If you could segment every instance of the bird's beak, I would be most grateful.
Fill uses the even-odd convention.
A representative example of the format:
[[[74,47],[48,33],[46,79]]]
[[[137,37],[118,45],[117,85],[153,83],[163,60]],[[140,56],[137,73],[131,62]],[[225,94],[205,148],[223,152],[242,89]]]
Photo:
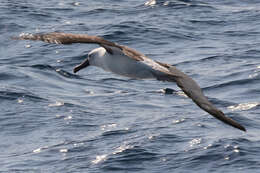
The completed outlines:
[[[76,73],[80,70],[90,65],[89,63],[89,59],[88,58],[80,64],[75,67],[73,71],[75,73]]]

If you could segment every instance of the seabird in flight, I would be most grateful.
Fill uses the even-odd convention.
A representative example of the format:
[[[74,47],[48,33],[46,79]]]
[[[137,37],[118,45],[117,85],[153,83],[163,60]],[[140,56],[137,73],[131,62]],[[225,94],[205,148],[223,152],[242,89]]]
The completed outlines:
[[[101,47],[94,49],[89,53],[87,58],[80,64],[74,68],[74,74],[80,70],[89,66],[96,66],[119,75],[126,76],[131,78],[142,79],[156,79],[160,81],[164,81],[175,82],[189,98],[190,98],[202,109],[221,121],[225,123],[246,132],[246,129],[237,122],[230,118],[225,116],[223,112],[215,107],[204,95],[201,89],[195,81],[187,75],[173,66],[168,64],[153,60],[147,57],[143,54],[135,50],[123,45],[108,41],[100,37],[96,36],[92,36],[85,34],[75,34],[69,33],[51,32],[53,33],[39,34],[22,34],[18,37],[14,37],[14,39],[25,40],[38,40],[50,43],[61,44],[86,43],[99,44]]]

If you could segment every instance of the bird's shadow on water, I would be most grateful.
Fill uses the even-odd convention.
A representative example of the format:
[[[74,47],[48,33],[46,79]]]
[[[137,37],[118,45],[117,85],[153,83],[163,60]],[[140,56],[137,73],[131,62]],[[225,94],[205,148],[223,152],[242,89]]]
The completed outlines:
[[[59,75],[66,78],[75,79],[82,79],[82,77],[78,75],[72,74],[74,73],[67,72],[67,71],[62,69],[62,67],[58,66],[54,66],[43,64],[36,64],[32,65],[24,65],[20,67],[28,67],[30,68],[39,70],[44,71],[53,71],[57,73]]]
[[[106,82],[104,83],[109,82],[114,82],[112,81],[119,82],[130,82],[135,80],[133,79],[122,79],[110,77],[111,78],[108,78],[100,79],[99,82]]]
[[[68,67],[74,67],[79,64],[87,57],[87,53],[85,51],[82,55],[70,57],[64,57],[61,61],[60,59],[60,63],[55,65],[43,64],[24,65],[21,65],[21,67],[28,67],[30,68],[39,70],[44,71],[49,71],[49,72],[53,71],[60,76],[71,79],[86,79],[80,75],[74,74],[65,70],[64,69]]]

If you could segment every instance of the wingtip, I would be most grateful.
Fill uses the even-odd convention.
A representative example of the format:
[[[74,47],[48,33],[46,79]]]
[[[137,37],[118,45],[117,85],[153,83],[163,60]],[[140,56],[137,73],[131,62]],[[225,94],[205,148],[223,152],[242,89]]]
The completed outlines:
[[[223,122],[233,127],[245,132],[247,131],[245,127],[241,125],[241,124],[230,118],[225,116],[225,114],[221,111],[212,107],[212,111],[208,113],[212,113],[210,114],[212,115]]]
[[[22,33],[20,34],[18,35],[20,36],[12,36],[11,39],[16,40],[37,40],[40,35],[41,34],[36,35],[28,33]]]
[[[238,128],[242,131],[247,132],[246,128],[241,125],[240,124],[240,128]]]
[[[13,40],[20,40],[22,39],[18,36],[11,36],[10,39]]]

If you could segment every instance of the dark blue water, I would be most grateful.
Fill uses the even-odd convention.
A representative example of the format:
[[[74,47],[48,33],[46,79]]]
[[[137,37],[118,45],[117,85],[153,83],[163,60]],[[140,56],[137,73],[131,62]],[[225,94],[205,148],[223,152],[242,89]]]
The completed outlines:
[[[142,0],[122,1],[102,0],[97,1],[83,0],[52,0],[48,1],[2,0],[0,6],[0,147],[0,172],[144,172],[150,173],[161,172],[259,172],[260,168],[260,46],[260,2],[255,0],[232,0],[226,1],[210,0],[206,1],[188,0],[154,1],[146,2]],[[248,129],[245,133],[224,124],[200,109],[190,99],[183,97],[181,93],[165,94],[161,90],[167,88],[178,89],[174,83],[161,82],[154,80],[134,80],[118,76],[93,67],[81,71],[76,75],[72,73],[73,67],[81,62],[96,45],[77,44],[69,45],[56,45],[39,42],[10,40],[10,37],[25,33],[53,32],[57,31],[98,35],[110,40],[139,50],[150,58],[175,65],[197,81],[211,101],[228,115],[242,124]]]

